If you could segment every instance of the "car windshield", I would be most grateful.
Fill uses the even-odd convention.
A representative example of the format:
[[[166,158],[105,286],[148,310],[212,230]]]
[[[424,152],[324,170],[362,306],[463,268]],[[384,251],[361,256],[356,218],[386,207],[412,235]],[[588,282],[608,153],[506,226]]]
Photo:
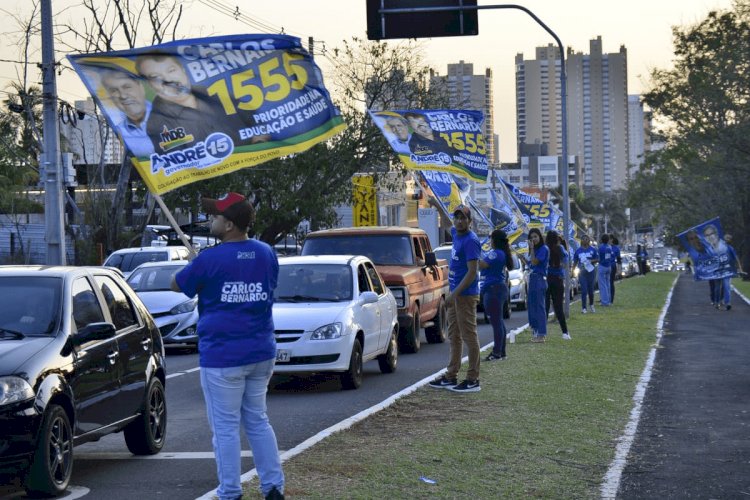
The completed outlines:
[[[353,290],[353,281],[350,266],[342,264],[280,264],[278,283],[274,295],[276,302],[331,302],[352,300]]]
[[[303,255],[364,255],[377,265],[415,265],[412,253],[409,235],[357,235],[355,236],[329,236],[318,238],[310,238],[306,240],[303,249]]]
[[[20,338],[17,334],[28,335],[52,335],[56,330],[61,314],[61,299],[62,279],[53,277],[27,276],[20,277],[0,277],[0,297],[4,297],[0,304],[0,339],[12,338],[8,333],[16,332],[14,338]]]
[[[146,267],[138,269],[128,277],[127,282],[135,292],[155,291],[166,291],[171,290],[171,282],[173,275],[183,268],[182,266],[169,265],[171,266]]]

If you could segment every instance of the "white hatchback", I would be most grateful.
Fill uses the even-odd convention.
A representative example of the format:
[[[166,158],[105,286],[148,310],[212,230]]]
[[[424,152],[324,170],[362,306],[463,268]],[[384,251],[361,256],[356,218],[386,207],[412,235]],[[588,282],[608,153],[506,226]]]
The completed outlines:
[[[356,389],[362,385],[363,362],[377,358],[381,372],[390,373],[396,370],[398,351],[397,344],[398,330],[396,299],[386,286],[372,262],[365,256],[324,255],[287,257],[279,260],[280,270],[273,311],[277,349],[275,373],[338,372],[343,389]]]

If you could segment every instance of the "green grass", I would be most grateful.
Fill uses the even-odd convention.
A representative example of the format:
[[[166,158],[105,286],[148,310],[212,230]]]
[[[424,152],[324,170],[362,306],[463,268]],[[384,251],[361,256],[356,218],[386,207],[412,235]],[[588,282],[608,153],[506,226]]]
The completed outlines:
[[[655,338],[657,320],[676,274],[670,273],[650,273],[645,277],[618,282],[615,306],[597,309],[597,314],[581,315],[578,304],[572,304],[569,326],[573,341],[562,341],[558,324],[550,324],[547,343],[532,344],[527,331],[508,347],[508,361],[481,364],[482,392],[462,395],[425,387],[347,430],[334,435],[283,464],[287,478],[286,493],[290,498],[332,499],[431,498],[598,498],[601,481],[614,455],[617,439],[627,423],[635,387]],[[246,498],[257,498],[257,479],[245,486]],[[438,482],[432,485],[419,480],[422,475]]]
[[[750,298],[750,281],[744,281],[740,278],[732,278],[732,283],[745,297]]]

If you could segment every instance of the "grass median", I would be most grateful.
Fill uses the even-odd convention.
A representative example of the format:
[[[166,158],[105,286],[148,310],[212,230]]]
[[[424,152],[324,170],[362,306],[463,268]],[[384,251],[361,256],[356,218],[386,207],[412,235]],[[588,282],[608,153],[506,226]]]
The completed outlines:
[[[634,390],[655,340],[657,320],[676,275],[668,271],[618,282],[613,307],[598,307],[595,314],[581,315],[579,303],[572,304],[569,328],[573,341],[563,341],[558,324],[549,324],[547,343],[533,344],[527,331],[517,337],[515,344],[508,344],[508,360],[481,363],[481,391],[465,395],[426,386],[345,431],[339,432],[283,464],[287,480],[285,492],[289,498],[331,499],[412,498],[515,498],[528,496],[546,498],[598,498],[601,481],[614,455],[616,442],[628,421]],[[246,498],[257,498],[257,478],[245,486]]]
[[[750,299],[750,281],[744,281],[740,278],[732,278],[732,283],[737,289],[741,293],[746,297]]]

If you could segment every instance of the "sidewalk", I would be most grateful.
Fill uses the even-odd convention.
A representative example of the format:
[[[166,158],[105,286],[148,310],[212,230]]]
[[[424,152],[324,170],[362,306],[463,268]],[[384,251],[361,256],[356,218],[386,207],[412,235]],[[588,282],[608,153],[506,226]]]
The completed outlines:
[[[708,283],[693,281],[691,276],[682,275],[675,288],[664,326],[664,335],[657,353],[652,376],[645,398],[640,423],[623,472],[617,498],[626,499],[663,498],[750,498],[750,307],[738,295],[732,294],[732,311],[718,311],[710,305]]]

